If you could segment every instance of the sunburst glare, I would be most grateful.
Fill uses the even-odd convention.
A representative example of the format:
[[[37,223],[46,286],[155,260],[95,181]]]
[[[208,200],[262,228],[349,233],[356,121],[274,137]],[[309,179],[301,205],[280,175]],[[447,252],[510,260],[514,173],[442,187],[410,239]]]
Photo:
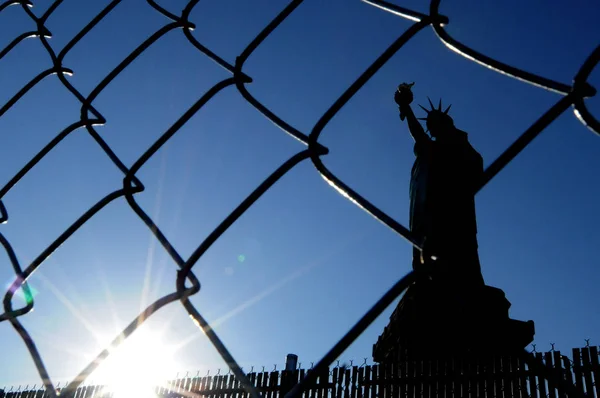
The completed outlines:
[[[112,398],[127,398],[131,397],[146,398],[153,398],[157,396],[155,392],[157,387],[165,384],[169,378],[173,376],[178,367],[175,358],[176,348],[165,343],[163,335],[141,328],[123,342],[119,347],[115,348],[111,354],[99,367],[94,373],[93,378],[105,386],[105,391],[112,393]]]

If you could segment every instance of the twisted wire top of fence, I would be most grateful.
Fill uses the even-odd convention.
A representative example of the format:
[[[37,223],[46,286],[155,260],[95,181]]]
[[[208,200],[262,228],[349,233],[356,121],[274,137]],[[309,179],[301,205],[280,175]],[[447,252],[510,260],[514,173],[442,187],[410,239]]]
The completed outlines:
[[[585,99],[597,93],[587,80],[600,60],[600,45],[582,63],[571,84],[556,81],[522,70],[479,53],[453,38],[444,28],[450,19],[439,12],[440,0],[431,0],[429,13],[420,13],[385,1],[363,0],[368,4],[414,22],[348,87],[320,118],[310,131],[301,131],[284,120],[254,97],[246,88],[253,78],[244,72],[246,62],[268,37],[274,33],[280,24],[294,12],[303,0],[293,0],[256,36],[231,64],[197,40],[190,32],[195,26],[188,18],[199,0],[190,0],[178,16],[152,0],[147,0],[147,5],[165,18],[165,23],[125,58],[85,96],[67,77],[73,72],[63,63],[73,47],[94,29],[121,1],[113,0],[72,38],[58,53],[49,45],[52,35],[45,21],[63,5],[63,0],[55,0],[41,16],[35,13],[29,0],[6,0],[0,3],[0,13],[11,7],[21,7],[36,28],[19,35],[0,51],[0,60],[13,51],[23,40],[37,39],[48,55],[51,66],[34,77],[5,104],[0,107],[0,118],[44,79],[54,76],[81,106],[80,119],[60,132],[0,189],[0,223],[9,220],[9,211],[1,200],[14,186],[71,133],[83,128],[123,174],[123,187],[104,197],[85,212],[35,259],[24,267],[19,263],[8,239],[0,233],[0,240],[11,261],[15,277],[4,298],[4,313],[0,315],[0,321],[9,321],[27,347],[46,390],[53,392],[55,388],[33,339],[19,318],[34,309],[34,300],[27,281],[52,253],[98,212],[117,198],[125,198],[131,209],[148,228],[179,268],[175,291],[160,298],[145,308],[122,332],[122,337],[128,337],[150,316],[169,304],[179,301],[191,318],[206,335],[243,386],[254,398],[262,395],[245,374],[211,325],[189,299],[200,290],[200,283],[192,268],[217,239],[277,181],[301,162],[309,160],[328,183],[359,207],[386,225],[417,248],[418,243],[409,230],[348,186],[322,162],[321,157],[330,151],[319,140],[322,130],[348,102],[406,43],[428,26],[432,28],[442,44],[468,59],[508,76],[564,96],[549,109],[488,167],[481,188],[491,180],[555,119],[572,107],[574,115],[594,133],[600,134],[600,123],[588,109]],[[241,202],[186,259],[178,252],[153,220],[136,201],[136,195],[146,188],[136,174],[192,117],[222,90],[233,85],[245,100],[282,130],[305,145],[305,149],[290,157]],[[95,129],[107,121],[94,101],[132,62],[169,32],[180,29],[191,46],[226,70],[229,76],[216,84],[205,93],[174,123],[129,168],[119,157]],[[394,284],[348,332],[342,337],[288,395],[296,396],[339,356],[414,280],[412,271]],[[60,396],[73,396],[76,390],[122,340],[120,335],[87,366],[60,392]],[[14,309],[13,296],[21,288],[28,299],[23,307]]]

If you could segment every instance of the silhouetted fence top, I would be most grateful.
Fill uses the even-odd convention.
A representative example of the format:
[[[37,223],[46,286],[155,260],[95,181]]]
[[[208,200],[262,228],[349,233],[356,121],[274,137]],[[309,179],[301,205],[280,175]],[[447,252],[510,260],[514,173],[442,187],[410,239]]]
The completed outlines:
[[[334,367],[319,375],[303,392],[305,398],[380,398],[403,397],[545,397],[558,398],[571,396],[556,384],[554,380],[561,379],[573,385],[579,396],[600,398],[600,368],[598,346],[573,349],[572,360],[558,351],[533,354],[554,377],[547,379],[526,365],[522,356],[460,357],[419,361],[410,360],[389,364]],[[184,397],[243,398],[250,397],[233,374],[177,378],[155,388],[158,397]],[[311,370],[301,369],[293,371],[278,370],[248,373],[250,380],[266,398],[281,398]],[[78,388],[75,397],[80,398],[112,397],[113,393],[103,386],[91,385]],[[14,389],[5,393],[4,398],[31,398],[46,397],[47,393],[42,389]]]

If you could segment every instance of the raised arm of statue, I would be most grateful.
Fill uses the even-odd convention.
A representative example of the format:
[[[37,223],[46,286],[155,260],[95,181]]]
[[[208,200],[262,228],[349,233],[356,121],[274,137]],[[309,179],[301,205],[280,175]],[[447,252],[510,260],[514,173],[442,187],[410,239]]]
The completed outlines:
[[[429,137],[425,132],[422,126],[415,116],[410,104],[414,98],[411,89],[414,83],[406,84],[408,83],[403,83],[398,86],[394,98],[399,108],[400,114],[400,119],[403,120],[406,118],[410,132],[416,143],[427,140],[428,142]]]

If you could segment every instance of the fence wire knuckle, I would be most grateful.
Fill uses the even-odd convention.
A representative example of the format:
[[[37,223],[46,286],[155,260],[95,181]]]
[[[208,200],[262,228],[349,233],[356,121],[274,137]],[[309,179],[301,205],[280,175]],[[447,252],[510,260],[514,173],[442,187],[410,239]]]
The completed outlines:
[[[152,315],[168,305],[179,301],[197,326],[204,332],[225,362],[229,372],[252,398],[260,398],[262,394],[239,365],[210,324],[189,300],[202,289],[200,281],[193,272],[193,267],[209,248],[258,200],[278,181],[299,164],[309,160],[321,176],[344,197],[397,233],[419,250],[419,244],[408,229],[366,199],[340,179],[321,160],[330,150],[318,141],[326,126],[380,69],[408,42],[429,25],[442,44],[456,53],[491,70],[562,95],[561,99],[542,115],[487,168],[481,188],[487,184],[559,116],[571,107],[579,121],[600,136],[600,122],[587,108],[586,99],[596,95],[596,90],[587,80],[600,61],[600,46],[596,47],[580,67],[570,85],[534,74],[492,58],[451,37],[444,28],[451,20],[439,12],[441,0],[431,0],[428,15],[382,0],[361,0],[365,4],[414,22],[331,104],[308,133],[297,129],[252,95],[247,86],[254,80],[244,72],[244,64],[261,45],[301,4],[303,0],[291,0],[249,43],[231,63],[206,46],[192,33],[196,26],[189,18],[199,0],[189,0],[178,16],[153,0],[146,0],[146,5],[165,18],[165,22],[109,71],[87,95],[83,94],[67,79],[76,72],[63,64],[66,56],[120,4],[121,0],[112,0],[68,41],[58,53],[50,45],[52,34],[46,23],[64,1],[54,0],[40,17],[36,16],[34,4],[28,0],[8,0],[0,2],[0,14],[11,7],[19,7],[35,25],[35,29],[18,33],[0,52],[0,61],[26,40],[38,40],[49,58],[51,67],[38,73],[0,106],[0,118],[41,82],[54,76],[81,105],[79,118],[62,130],[24,165],[0,190],[0,225],[9,221],[9,214],[2,200],[22,179],[73,132],[80,129],[91,137],[98,146],[123,175],[122,188],[105,196],[87,210],[26,266],[22,267],[8,239],[0,231],[0,242],[11,264],[15,276],[4,296],[0,322],[8,321],[25,344],[42,382],[43,396],[56,397],[73,397],[90,375],[109,355],[112,349],[118,346]],[[144,224],[177,266],[174,291],[157,299],[138,314],[104,350],[64,387],[54,385],[32,337],[19,318],[31,312],[36,304],[27,280],[54,251],[108,204],[122,199]],[[144,191],[144,184],[137,176],[139,170],[213,98],[229,87],[235,88],[245,101],[284,132],[305,146],[283,163],[248,195],[196,248],[187,259],[181,256],[155,222],[136,201],[136,195]],[[229,77],[216,83],[203,94],[128,168],[96,130],[96,126],[103,125],[108,121],[94,105],[96,98],[125,70],[148,49],[168,33],[179,29],[193,50],[198,51],[229,73]],[[305,377],[288,392],[287,397],[302,396],[304,389],[328,371],[329,367],[416,278],[415,272],[409,272],[381,297],[316,364],[312,363]],[[543,362],[535,357],[536,347],[534,343],[533,353],[523,352],[526,364],[538,370],[570,396],[579,396],[573,384],[547,370]],[[13,308],[13,297],[19,289],[26,299],[26,305],[17,309]],[[359,367],[367,367],[367,357]]]

